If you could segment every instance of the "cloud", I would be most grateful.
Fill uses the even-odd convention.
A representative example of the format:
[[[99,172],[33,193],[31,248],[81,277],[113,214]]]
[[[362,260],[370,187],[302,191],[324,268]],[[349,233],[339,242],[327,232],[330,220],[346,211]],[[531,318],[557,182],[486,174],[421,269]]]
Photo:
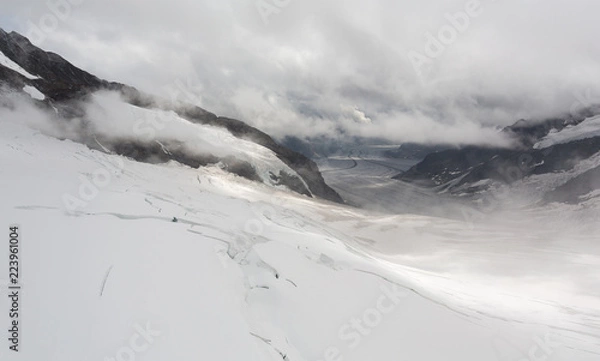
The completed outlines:
[[[266,15],[258,10],[256,0],[233,0],[220,2],[183,0],[144,2],[137,0],[108,0],[101,2],[78,0],[51,33],[45,34],[41,46],[61,54],[78,65],[101,77],[126,83],[168,98],[175,89],[186,88],[196,103],[216,113],[241,119],[279,138],[286,135],[343,137],[351,135],[376,136],[394,141],[410,141],[490,144],[504,142],[495,127],[508,125],[522,118],[542,118],[568,111],[580,100],[577,94],[600,94],[600,49],[595,38],[599,26],[595,15],[600,8],[600,3],[590,0],[568,3],[557,0],[530,0],[525,2],[480,0],[476,17],[467,13],[475,0],[425,1],[393,0],[264,1],[280,6]],[[51,12],[45,0],[3,3],[3,12],[10,20],[0,25],[25,33]],[[425,67],[417,67],[409,54],[425,55]],[[435,49],[433,58],[426,53],[428,49]]]
[[[269,182],[271,172],[283,171],[294,174],[272,151],[251,141],[237,138],[226,130],[222,128],[192,123],[180,117],[173,111],[139,108],[125,102],[120,93],[104,91],[94,93],[87,101],[68,105],[85,109],[85,116],[81,118],[64,118],[53,110],[38,106],[27,95],[3,90],[2,98],[7,106],[0,108],[0,119],[25,125],[46,135],[60,139],[66,139],[85,144],[94,149],[102,149],[122,154],[124,149],[130,149],[125,154],[135,158],[136,149],[142,149],[138,155],[147,162],[165,162],[165,155],[176,155],[169,159],[187,159],[188,164],[202,163],[215,164],[221,161],[223,166],[232,167],[246,163],[252,166],[264,181]]]

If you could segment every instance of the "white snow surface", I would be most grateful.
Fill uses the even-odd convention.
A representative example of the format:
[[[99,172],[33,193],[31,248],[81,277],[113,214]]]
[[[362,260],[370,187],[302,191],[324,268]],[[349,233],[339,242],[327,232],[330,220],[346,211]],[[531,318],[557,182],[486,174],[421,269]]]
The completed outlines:
[[[33,75],[28,72],[19,65],[6,56],[1,50],[0,52],[0,65],[2,65],[12,70],[17,72],[27,78],[31,80],[39,79],[39,77]]]
[[[22,242],[22,341],[20,354],[10,353],[5,345],[0,349],[0,360],[97,360],[124,359],[133,351],[136,360],[276,360],[305,361],[330,360],[507,361],[511,360],[592,361],[600,358],[600,295],[598,223],[576,223],[581,209],[561,208],[515,215],[499,222],[473,224],[433,217],[376,213],[297,196],[227,174],[216,167],[195,170],[175,164],[149,165],[91,150],[79,144],[48,137],[3,113],[0,119],[0,217],[6,226],[19,223]],[[77,198],[85,204],[77,213],[66,210],[63,200]],[[8,259],[8,247],[0,247],[2,270]],[[0,309],[8,310],[7,294],[0,295]],[[140,335],[139,326],[157,330],[153,335]],[[0,324],[9,325],[7,312],[1,311]]]
[[[175,149],[183,150],[189,155],[202,157],[210,154],[219,158],[233,157],[238,161],[245,161],[252,165],[262,182],[275,188],[288,189],[270,176],[279,176],[280,172],[284,172],[291,176],[295,176],[309,189],[307,185],[297,172],[281,161],[273,151],[252,141],[235,137],[224,128],[194,123],[180,117],[173,111],[169,111],[136,107],[122,100],[118,93],[101,91],[91,95],[89,101],[84,104],[85,116],[67,121],[53,114],[47,113],[32,105],[30,99],[15,93],[8,94],[18,111],[11,114],[5,109],[0,109],[0,117],[11,116],[47,135],[58,138],[81,141],[82,135],[92,131],[101,139],[125,141],[133,140],[144,143],[158,143],[165,153]],[[31,89],[23,89],[28,91],[31,97],[37,96]]]
[[[274,184],[269,174],[279,175],[280,170],[304,180],[297,173],[280,160],[274,152],[254,142],[237,138],[223,128],[193,123],[178,116],[175,112],[156,109],[148,109],[136,107],[123,101],[117,93],[98,92],[93,95],[92,102],[87,108],[87,118],[92,121],[99,133],[112,137],[116,136],[128,138],[142,138],[146,137],[161,144],[171,140],[181,143],[190,152],[197,154],[209,153],[220,158],[232,156],[239,160],[248,162],[254,166],[259,176],[265,184]]]
[[[27,93],[33,99],[42,101],[46,98],[45,95],[36,88],[28,85],[23,88],[23,91]]]
[[[595,137],[600,136],[600,116],[593,116],[576,125],[570,125],[560,131],[553,131],[534,145],[534,149],[543,149],[554,145],[566,143],[573,141]]]

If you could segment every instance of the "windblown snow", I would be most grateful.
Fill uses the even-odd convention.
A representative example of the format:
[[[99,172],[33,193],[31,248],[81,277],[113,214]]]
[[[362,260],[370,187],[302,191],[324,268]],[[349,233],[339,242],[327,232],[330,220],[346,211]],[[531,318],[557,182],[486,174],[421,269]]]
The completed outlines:
[[[544,212],[525,212],[498,222],[473,223],[433,217],[376,213],[311,199],[244,180],[214,167],[194,169],[176,164],[150,165],[91,150],[68,140],[60,141],[37,132],[7,110],[0,112],[0,186],[3,191],[0,214],[5,224],[18,223],[22,231],[23,334],[22,349],[14,360],[252,360],[329,361],[336,360],[503,361],[514,360],[595,361],[600,357],[600,278],[595,271],[600,263],[597,222],[576,222],[582,214],[580,208],[557,206]],[[220,140],[241,152],[255,152],[249,145],[222,134]],[[80,202],[80,210],[72,213],[64,206],[65,199]],[[214,128],[194,136],[211,138]],[[173,117],[173,127],[188,130]],[[8,318],[3,311],[0,322],[7,326]],[[7,247],[3,247],[0,256],[7,260]],[[268,154],[263,154],[266,163],[273,161]],[[0,356],[4,360],[7,352],[3,346]],[[114,106],[113,112],[127,111]]]

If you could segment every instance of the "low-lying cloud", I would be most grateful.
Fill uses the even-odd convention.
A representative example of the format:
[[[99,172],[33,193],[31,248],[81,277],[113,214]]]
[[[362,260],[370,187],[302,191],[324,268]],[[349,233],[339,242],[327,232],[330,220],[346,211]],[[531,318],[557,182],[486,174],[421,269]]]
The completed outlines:
[[[589,0],[569,4],[559,0],[518,2],[485,0],[419,1],[395,0],[355,1],[342,0],[315,1],[234,0],[218,2],[179,0],[141,3],[133,0],[109,0],[101,2],[64,0],[69,6],[62,19],[45,0],[4,3],[1,26],[27,34],[38,28],[42,32],[37,45],[64,55],[67,59],[101,77],[126,83],[165,97],[178,93],[213,112],[241,119],[279,138],[289,135],[305,137],[324,135],[339,137],[353,136],[380,137],[396,142],[501,144],[506,142],[495,129],[522,118],[537,119],[564,113],[575,107],[598,103],[600,99],[600,47],[596,45],[598,1]],[[54,12],[59,22],[47,33],[41,20]],[[425,57],[425,66],[415,65],[414,53]]]
[[[67,139],[87,145],[93,148],[112,151],[115,146],[143,146],[150,156],[154,148],[162,149],[165,154],[175,151],[193,159],[224,159],[230,157],[260,165],[265,162],[280,163],[271,151],[252,142],[236,138],[224,129],[205,125],[195,124],[178,116],[175,112],[157,109],[146,109],[133,106],[123,101],[119,92],[102,92],[93,93],[88,99],[77,104],[59,105],[70,107],[76,106],[84,114],[80,117],[66,118],[52,111],[35,105],[27,96],[12,92],[2,94],[2,100],[8,103],[8,107],[0,107],[0,121],[5,119],[26,125],[48,136],[60,139]]]

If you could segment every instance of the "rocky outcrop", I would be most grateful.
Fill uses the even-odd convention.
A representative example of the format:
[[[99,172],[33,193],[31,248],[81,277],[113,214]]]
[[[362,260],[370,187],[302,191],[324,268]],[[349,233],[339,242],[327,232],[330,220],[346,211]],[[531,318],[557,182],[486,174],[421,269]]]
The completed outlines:
[[[76,67],[57,54],[44,51],[35,46],[26,38],[15,32],[7,33],[0,28],[0,51],[31,74],[40,77],[29,82],[49,98],[55,101],[60,101],[77,98],[85,94],[102,89],[119,90],[123,85],[105,81]]]
[[[484,192],[489,185],[496,183],[510,184],[530,176],[564,172],[572,170],[581,161],[600,153],[600,137],[594,136],[553,145],[542,149],[537,149],[533,146],[552,131],[559,132],[569,126],[575,126],[589,116],[600,113],[595,109],[587,109],[585,113],[577,117],[566,117],[562,119],[552,119],[532,124],[521,120],[503,131],[516,140],[514,148],[489,148],[473,146],[436,152],[426,156],[425,159],[407,171],[394,177],[395,179],[448,192],[452,194],[466,195]],[[583,177],[578,181],[569,182],[555,192],[548,195],[547,199],[570,199],[567,191],[573,187],[573,193],[579,194],[582,188],[590,192],[597,183],[587,182],[587,178]]]
[[[556,202],[576,204],[585,199],[585,196],[600,189],[600,166],[583,173],[544,195],[544,201],[549,202]]]
[[[103,80],[73,65],[59,55],[42,50],[30,43],[28,39],[15,32],[7,33],[0,28],[0,51],[38,79],[30,79],[12,70],[0,65],[0,85],[20,92],[25,85],[33,86],[47,97],[40,105],[56,110],[65,118],[81,117],[84,112],[81,106],[81,101],[94,92],[101,90],[119,91],[124,100],[135,106],[151,109],[171,110],[193,123],[208,125],[223,128],[236,137],[254,142],[274,152],[279,159],[297,173],[301,181],[296,176],[288,174],[272,174],[276,181],[299,193],[309,196],[314,196],[343,204],[341,197],[326,184],[317,166],[312,160],[277,143],[265,133],[241,121],[218,116],[199,107],[187,104],[177,104],[145,94],[132,87],[122,84]],[[174,160],[193,166],[200,166],[220,162],[231,172],[256,181],[257,176],[251,164],[232,159],[218,159],[210,154],[193,160],[188,155],[172,151],[166,154],[156,145],[125,141],[119,144],[114,144],[113,151],[141,161],[149,161],[149,159]]]

